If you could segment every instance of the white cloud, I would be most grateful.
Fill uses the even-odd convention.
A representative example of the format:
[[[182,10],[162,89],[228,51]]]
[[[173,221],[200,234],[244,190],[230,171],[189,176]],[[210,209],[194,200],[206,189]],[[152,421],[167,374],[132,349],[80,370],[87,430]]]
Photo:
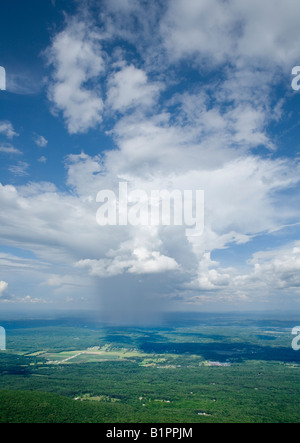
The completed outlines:
[[[6,137],[10,139],[18,135],[15,131],[12,124],[10,122],[6,121],[0,121],[0,135],[4,135]]]
[[[282,65],[285,71],[290,71],[290,66],[298,58],[299,54],[298,50],[300,42],[300,38],[298,28],[297,16],[300,11],[300,6],[298,0],[288,0],[283,3],[279,0],[268,0],[261,2],[258,0],[242,2],[235,0],[232,3],[232,7],[243,22],[243,28],[241,38],[238,39],[238,47],[237,54],[240,58],[243,56],[251,60],[258,59],[260,64],[268,63]]]
[[[92,277],[97,277],[102,280],[111,277],[118,279],[124,275],[133,276],[162,275],[165,279],[161,287],[172,284],[177,291],[181,287],[185,291],[205,291],[206,295],[218,293],[224,302],[230,302],[230,291],[237,295],[235,300],[242,303],[252,291],[253,283],[252,270],[242,275],[238,269],[224,267],[210,258],[210,253],[215,250],[244,244],[256,235],[298,218],[299,212],[296,206],[288,211],[278,211],[277,193],[295,186],[299,180],[299,172],[295,164],[284,161],[263,160],[250,156],[231,161],[216,162],[215,166],[203,167],[200,161],[187,165],[183,163],[184,152],[178,151],[174,160],[183,166],[181,172],[174,173],[170,164],[168,169],[164,159],[160,159],[160,166],[164,166],[166,173],[162,178],[160,171],[152,178],[131,174],[126,175],[131,187],[138,189],[204,189],[206,193],[206,223],[204,236],[189,241],[186,237],[184,228],[135,228],[130,226],[101,228],[96,224],[96,214],[98,207],[94,199],[100,189],[116,189],[125,172],[123,161],[118,163],[124,151],[115,152],[115,171],[107,170],[107,162],[99,157],[92,158],[85,154],[70,156],[68,160],[68,185],[76,191],[71,195],[59,193],[53,184],[31,184],[22,187],[0,186],[0,241],[13,247],[31,251],[38,257],[38,264],[44,261],[49,264],[38,270],[48,288],[58,296],[62,294],[68,296],[73,290],[80,294],[82,287],[93,287]],[[0,264],[7,269],[17,268],[19,273],[26,269],[32,273],[37,265],[33,262],[12,260],[7,257],[0,257]],[[295,266],[291,271],[296,277],[298,270]],[[193,299],[190,303],[200,303],[200,299]],[[274,267],[269,272],[279,274]],[[66,266],[70,269],[70,273],[65,273]],[[122,291],[122,280],[118,289]],[[286,205],[290,207],[287,196]]]
[[[43,156],[39,158],[38,161],[38,162],[43,164],[47,163],[47,158],[44,156]]]
[[[37,298],[28,295],[23,298],[18,298],[14,299],[14,302],[22,303],[37,304],[44,304],[48,303],[43,299],[41,298]]]
[[[29,165],[27,162],[20,161],[15,165],[11,165],[9,168],[9,170],[13,175],[21,177],[23,176],[27,176],[28,175],[28,171]]]
[[[261,287],[269,291],[282,290],[296,290],[300,294],[300,242],[296,241],[293,245],[289,245],[289,247],[266,252],[258,252],[254,254],[253,258],[249,263],[254,267],[254,271],[245,276],[240,276],[237,280],[237,284],[253,287]]]
[[[196,279],[187,285],[187,287],[208,291],[217,290],[230,286],[232,280],[232,276],[230,270],[224,270],[219,268],[219,263],[212,261],[211,258],[210,253],[205,253],[202,258],[199,264],[198,274]]]
[[[97,127],[102,120],[103,103],[99,86],[94,82],[99,82],[100,77],[104,71],[104,62],[100,43],[101,37],[99,33],[87,20],[83,21],[76,18],[67,20],[66,28],[61,32],[55,36],[51,46],[46,53],[49,62],[54,68],[52,79],[49,89],[49,98],[54,105],[54,109],[58,112],[62,112],[70,134],[83,133],[92,128]]]
[[[197,277],[190,283],[186,285],[187,289],[201,292],[206,295],[194,296],[187,301],[192,304],[215,303],[260,303],[277,299],[280,305],[282,305],[282,296],[287,297],[285,304],[289,303],[288,299],[291,299],[292,303],[298,302],[296,298],[300,293],[300,244],[297,240],[295,243],[280,249],[269,250],[255,253],[247,265],[243,264],[241,269],[232,267],[225,269],[218,262],[211,260],[210,254],[204,254],[200,263]]]
[[[1,299],[4,293],[5,292],[6,292],[8,287],[8,283],[4,281],[0,281],[0,297]]]
[[[22,153],[21,151],[10,145],[0,145],[0,153],[16,155],[21,155]]]
[[[44,137],[39,135],[35,135],[34,140],[35,144],[39,147],[44,148],[48,145],[48,140]]]
[[[143,2],[136,0],[104,0],[100,7],[100,16],[102,19],[102,25],[105,35],[108,40],[117,39],[122,39],[136,46],[139,52],[142,52],[151,58],[151,49],[149,52],[149,40],[153,46],[159,43],[159,31],[158,24],[164,12],[164,5],[160,2],[147,1]],[[149,61],[148,59],[147,66]]]
[[[101,177],[104,178],[105,168],[102,158],[100,156],[92,157],[83,152],[78,155],[69,155],[66,160],[66,166],[68,173],[67,184],[81,196],[95,200],[95,197],[101,188]],[[104,187],[106,181],[106,188],[110,185],[108,181],[102,179]]]
[[[190,56],[198,56],[198,63],[220,64],[229,62],[239,65],[244,65],[248,63],[256,63],[262,66],[273,64],[281,66],[287,72],[292,64],[297,60],[300,41],[297,18],[300,11],[299,1],[295,0],[289,0],[283,3],[279,0],[266,0],[262,2],[258,0],[246,0],[242,2],[238,0],[231,0],[226,2],[219,0],[173,0],[168,3],[168,10],[162,21],[161,29],[166,49],[171,60],[176,60]]]
[[[276,146],[269,124],[280,120],[284,103],[282,96],[276,100],[272,85],[278,80],[277,67],[290,72],[289,65],[295,59],[300,42],[297,17],[298,1],[266,0],[263,4],[257,0],[172,0],[158,7],[158,2],[140,2],[133,0],[107,0],[101,4],[103,26],[98,29],[87,13],[67,19],[64,30],[56,34],[46,55],[53,68],[48,94],[56,114],[62,114],[70,134],[82,133],[99,126],[104,115],[109,117],[109,136],[113,137],[117,148],[93,157],[83,153],[66,157],[67,190],[64,194],[49,183],[27,185],[23,187],[0,186],[0,241],[4,244],[33,252],[40,262],[45,260],[49,264],[41,272],[43,289],[68,297],[74,291],[99,285],[101,294],[129,294],[142,281],[147,281],[146,293],[175,292],[193,304],[208,303],[213,300],[224,303],[243,303],[253,299],[255,289],[291,290],[297,293],[300,288],[298,246],[254,255],[252,263],[236,263],[229,267],[211,258],[214,251],[245,245],[261,235],[299,220],[300,210],[294,194],[299,191],[300,169],[299,162],[273,156]],[[119,181],[127,180],[131,189],[205,190],[205,233],[201,238],[187,239],[184,228],[134,228],[129,226],[100,228],[96,223],[96,194],[103,189],[118,190]],[[5,268],[32,269],[32,263],[0,256]],[[28,163],[20,162],[9,170],[18,175],[27,174]],[[103,49],[121,40],[126,43],[121,47],[106,54]],[[16,133],[7,122],[2,129],[4,136],[12,138]],[[199,83],[186,81],[185,74],[191,68]],[[38,145],[45,146],[47,140],[40,136],[36,140]],[[264,156],[258,156],[257,147],[264,148]],[[117,122],[111,124],[112,113]]]
[[[200,53],[203,59],[207,58],[211,61],[219,63],[225,62],[229,54],[235,53],[235,44],[234,34],[237,18],[232,9],[230,4],[216,0],[176,0],[168,2],[168,10],[166,15],[162,21],[161,30],[164,41],[169,57],[174,60]]]
[[[109,259],[95,260],[81,260],[75,265],[79,268],[88,269],[89,274],[92,276],[96,276],[104,278],[108,278],[126,273],[138,275],[167,273],[166,272],[179,270],[179,266],[173,258],[161,255],[159,251],[149,251],[145,248],[141,247],[132,251],[131,256],[125,257],[121,257],[117,255],[113,258]]]
[[[135,68],[133,65],[123,67],[120,71],[113,74],[108,81],[108,85],[107,104],[112,107],[113,110],[124,112],[137,106],[148,107],[153,106],[159,93],[161,86],[157,83],[150,83],[148,80],[147,75],[143,70]]]

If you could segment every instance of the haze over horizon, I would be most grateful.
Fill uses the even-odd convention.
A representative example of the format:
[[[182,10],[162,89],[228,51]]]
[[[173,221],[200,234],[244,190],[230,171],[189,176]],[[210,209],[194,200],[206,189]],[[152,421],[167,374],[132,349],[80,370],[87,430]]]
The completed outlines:
[[[33,0],[26,2],[11,0],[2,4],[0,20],[0,65],[6,69],[7,90],[0,93],[0,312],[94,311],[126,323],[140,318],[149,321],[159,313],[170,311],[271,311],[275,310],[300,311],[300,176],[299,149],[300,93],[292,89],[292,69],[300,64],[299,2],[295,0],[243,0],[73,0]],[[185,226],[99,226],[96,220],[98,191],[105,190],[117,192],[120,182],[127,182],[130,189],[200,190],[205,191],[205,226],[203,236],[187,237]]]

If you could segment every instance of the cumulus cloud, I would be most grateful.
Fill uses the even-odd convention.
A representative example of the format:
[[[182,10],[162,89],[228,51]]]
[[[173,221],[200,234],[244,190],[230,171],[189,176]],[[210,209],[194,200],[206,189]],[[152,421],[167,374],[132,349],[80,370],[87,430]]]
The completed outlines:
[[[210,254],[204,254],[199,266],[198,274],[196,279],[186,285],[186,288],[190,291],[200,292],[202,295],[196,295],[191,297],[187,297],[187,302],[195,305],[209,303],[228,304],[241,303],[249,306],[249,303],[259,304],[267,301],[272,304],[276,299],[279,304],[282,304],[282,297],[285,297],[285,303],[287,307],[291,298],[292,303],[296,303],[296,298],[300,292],[300,281],[299,277],[300,261],[300,247],[299,240],[285,247],[269,251],[262,251],[256,252],[248,262],[246,268],[243,266],[243,272],[236,267],[224,268],[219,262],[212,260]]]
[[[179,189],[203,187],[207,195],[205,235],[199,238],[188,240],[183,228],[136,227],[127,226],[100,228],[96,222],[97,205],[95,201],[96,192],[108,184],[117,187],[117,176],[104,171],[101,158],[81,154],[68,159],[69,185],[77,192],[72,195],[62,194],[51,184],[31,184],[23,187],[1,186],[0,191],[1,212],[0,217],[0,239],[6,243],[33,251],[40,260],[77,269],[79,273],[75,277],[57,274],[47,279],[49,287],[56,287],[65,293],[73,287],[80,289],[80,281],[91,284],[85,280],[87,270],[90,277],[108,278],[121,276],[125,274],[136,276],[172,273],[174,282],[180,276],[180,285],[187,290],[220,291],[238,290],[238,285],[247,293],[247,287],[251,288],[251,271],[249,271],[248,287],[235,268],[225,268],[211,259],[209,251],[226,248],[234,244],[240,245],[249,242],[251,238],[261,232],[275,227],[299,215],[296,207],[293,213],[277,213],[276,194],[295,185],[299,180],[299,173],[295,165],[280,161],[261,161],[250,157],[237,161],[225,163],[222,168],[203,170],[194,169],[180,175],[172,173],[162,179],[160,175],[148,181],[138,177],[130,177],[132,188],[158,189],[170,186]],[[204,181],[199,181],[199,173]]]
[[[176,60],[190,56],[198,56],[199,63],[218,64],[232,62],[237,65],[249,63],[263,65],[267,63],[283,67],[285,71],[289,70],[290,64],[294,63],[298,56],[298,49],[300,41],[296,16],[299,11],[299,3],[295,0],[289,0],[283,4],[280,0],[267,0],[262,3],[258,0],[248,1],[231,0],[227,2],[220,0],[176,0],[168,2],[168,10],[162,22],[161,28],[165,46],[169,57]]]
[[[238,18],[228,3],[216,0],[204,0],[200,1],[194,0],[189,0],[186,2],[182,0],[176,0],[168,3],[168,10],[161,26],[162,33],[169,57],[176,59],[197,54],[210,59],[219,63],[225,62],[228,55],[234,52],[236,44],[233,37]]]
[[[282,119],[284,99],[271,89],[274,84],[281,84],[282,74],[296,58],[299,45],[297,13],[300,4],[294,0],[281,1],[235,0],[174,0],[163,2],[109,0],[102,2],[99,21],[81,13],[66,19],[64,29],[55,35],[46,53],[52,72],[47,93],[56,115],[62,115],[70,134],[84,133],[91,129],[97,129],[104,118],[108,118],[106,137],[112,137],[116,147],[91,156],[85,152],[68,155],[65,161],[66,185],[64,194],[50,183],[29,183],[26,187],[0,185],[0,239],[3,244],[31,251],[39,261],[47,263],[40,272],[43,288],[65,297],[91,287],[104,298],[120,301],[122,295],[137,303],[143,292],[149,301],[157,293],[169,300],[174,297],[193,305],[213,302],[232,303],[248,303],[256,289],[299,291],[299,244],[266,253],[255,253],[250,262],[235,262],[230,267],[212,257],[216,251],[232,251],[247,244],[259,250],[254,240],[283,226],[297,223],[300,215],[299,203],[295,197],[300,185],[299,161],[280,156],[271,124]],[[107,189],[117,193],[119,181],[126,181],[130,189],[142,189],[148,192],[154,189],[205,191],[205,232],[201,238],[187,238],[184,227],[101,227],[96,224],[97,192]],[[25,265],[31,269],[31,263],[2,256],[2,261],[9,270],[15,265],[20,272]],[[13,174],[27,174],[28,164],[20,162],[9,169]],[[0,123],[0,131],[9,139],[15,135],[12,125]],[[186,72],[191,67],[196,82],[186,81]],[[39,146],[46,146],[46,139],[40,136],[34,139]]]
[[[51,83],[49,87],[48,96],[54,106],[54,111],[62,113],[67,125],[68,130],[70,134],[83,133],[92,128],[97,127],[102,120],[103,103],[99,86],[95,82],[99,81],[99,77],[103,74],[105,66],[101,48],[101,36],[97,30],[91,25],[89,21],[79,20],[76,17],[68,20],[67,24],[65,29],[54,37],[52,44],[45,53],[49,63],[54,69]]]
[[[178,270],[179,268],[178,264],[173,258],[161,255],[159,251],[149,251],[145,248],[132,249],[132,251],[128,250],[127,256],[119,256],[117,253],[114,258],[110,258],[99,260],[81,260],[75,265],[80,268],[85,268],[89,270],[90,275],[105,278],[121,275],[124,273],[139,275],[144,274],[158,274]]]
[[[35,143],[38,147],[45,148],[48,144],[48,140],[44,137],[39,135],[35,135],[34,137],[34,141]]]
[[[126,66],[116,73],[114,73],[108,82],[107,104],[112,107],[112,109],[122,112],[138,106],[147,107],[153,106],[157,98],[160,88],[159,84],[155,83],[149,83],[146,73],[142,70],[132,66]]]
[[[4,293],[6,292],[8,287],[8,283],[4,281],[0,281],[0,298],[2,298]]]
[[[199,265],[197,278],[193,281],[187,285],[187,287],[207,291],[212,291],[228,287],[232,280],[232,276],[229,270],[225,270],[220,268],[220,264],[218,262],[211,260],[211,253],[204,253]]]
[[[238,278],[237,283],[255,286],[267,288],[269,291],[280,290],[296,290],[300,293],[300,278],[299,274],[300,268],[300,242],[298,241],[286,248],[272,251],[255,253],[250,263],[254,268],[253,272],[246,276],[242,276]]]
[[[7,121],[0,121],[0,135],[4,135],[6,137],[10,139],[18,135],[15,131],[13,127],[12,123],[11,123]]]
[[[43,164],[47,163],[47,158],[44,156],[43,156],[39,158],[38,161],[38,162]]]

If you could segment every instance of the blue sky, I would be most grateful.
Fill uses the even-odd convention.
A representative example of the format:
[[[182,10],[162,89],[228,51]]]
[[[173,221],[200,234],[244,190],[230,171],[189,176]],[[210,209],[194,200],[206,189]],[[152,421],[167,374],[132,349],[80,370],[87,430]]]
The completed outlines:
[[[300,93],[292,89],[292,68],[300,63],[299,5],[298,1],[218,0],[77,0],[29,0],[25,2],[13,0],[2,5],[0,20],[0,65],[6,69],[7,90],[0,92],[0,310],[96,309],[114,316],[148,316],[164,310],[227,310],[300,309],[300,213],[299,196],[300,174]],[[205,190],[205,229],[202,237],[188,238],[183,228],[117,226],[102,228],[96,224],[97,194],[102,189],[117,191],[119,181],[125,181],[133,189]]]

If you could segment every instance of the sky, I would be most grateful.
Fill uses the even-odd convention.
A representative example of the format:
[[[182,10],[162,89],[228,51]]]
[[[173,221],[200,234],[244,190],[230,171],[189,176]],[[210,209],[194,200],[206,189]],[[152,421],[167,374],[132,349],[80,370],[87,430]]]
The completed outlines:
[[[6,90],[0,92],[0,310],[28,311],[73,310],[93,310],[116,319],[133,318],[147,319],[164,311],[252,311],[286,309],[300,311],[300,93],[292,88],[292,69],[300,64],[299,0],[104,0],[11,0],[1,5],[0,26],[0,65],[6,69]],[[126,182],[131,190],[203,190],[205,195],[205,221],[203,235],[188,237],[184,226],[99,226],[96,219],[98,193],[102,190],[118,191],[119,182]]]

